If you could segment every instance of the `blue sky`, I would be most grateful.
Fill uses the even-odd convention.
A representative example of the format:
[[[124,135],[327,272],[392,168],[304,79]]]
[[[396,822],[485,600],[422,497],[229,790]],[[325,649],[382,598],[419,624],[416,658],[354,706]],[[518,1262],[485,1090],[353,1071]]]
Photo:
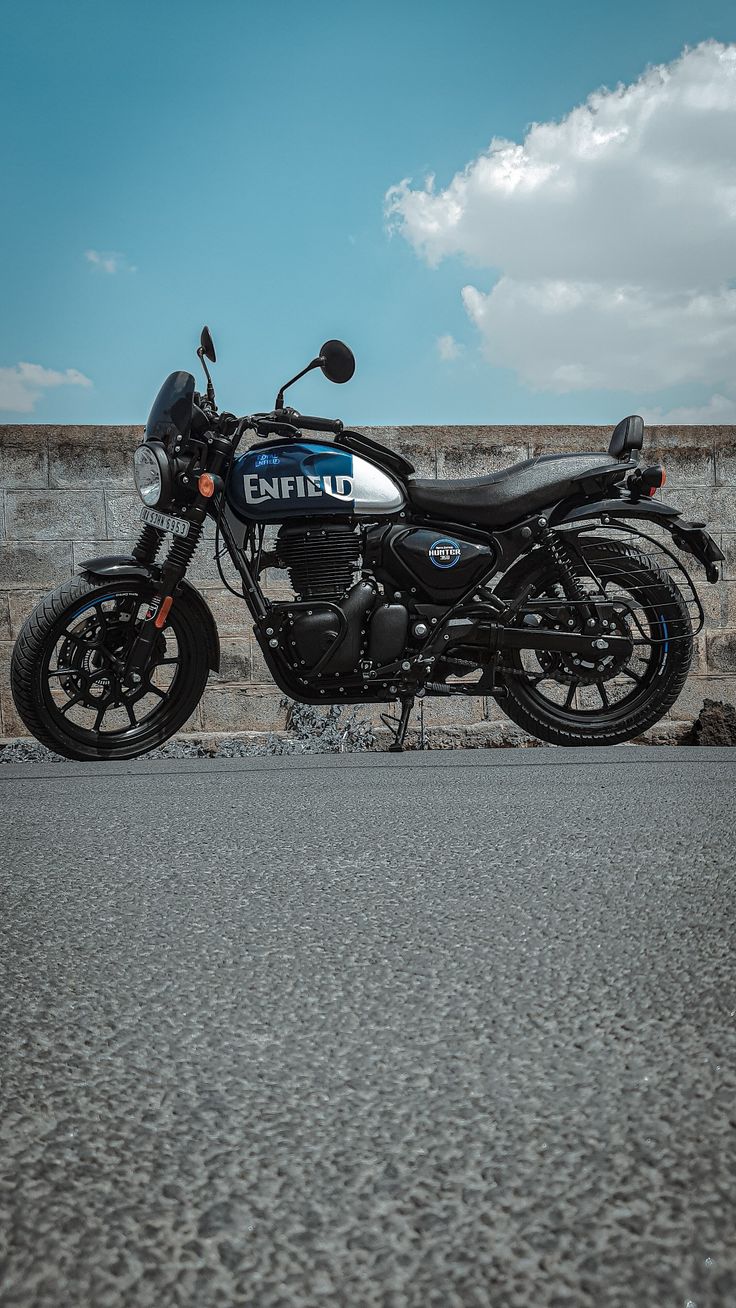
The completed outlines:
[[[667,64],[703,40],[736,41],[736,10],[732,3],[640,0],[510,4],[400,0],[322,6],[294,3],[79,0],[30,1],[4,8],[2,321],[0,329],[0,376],[5,377],[3,422],[140,423],[164,375],[173,368],[192,367],[200,325],[209,322],[219,352],[215,381],[221,406],[241,413],[271,406],[279,384],[307,361],[326,337],[343,337],[357,354],[356,379],[341,389],[311,376],[290,393],[296,406],[358,423],[487,422],[610,422],[628,411],[686,414],[720,401],[725,420],[732,397],[714,363],[670,368],[659,356],[627,382],[625,352],[617,368],[577,374],[571,355],[544,365],[545,343],[518,308],[544,304],[544,235],[532,235],[536,269],[527,275],[523,251],[503,245],[508,268],[497,260],[494,225],[508,219],[477,209],[485,243],[478,254],[471,232],[456,250],[427,243],[420,197],[427,174],[435,174],[435,196],[485,152],[492,137],[523,143],[531,123],[558,123],[599,87],[635,84],[649,64]],[[696,259],[686,287],[652,287],[630,307],[640,331],[671,331],[684,361],[695,353],[680,331],[684,295],[718,295],[718,340],[731,340],[736,262],[704,233],[718,267],[701,268]],[[575,327],[606,356],[609,316]],[[385,193],[408,177],[412,181],[387,232]],[[716,156],[709,184],[734,166],[725,130],[722,160]],[[637,273],[613,267],[607,285],[636,281]],[[539,361],[524,359],[516,336],[528,334]],[[508,290],[502,305],[488,296],[499,276]],[[688,264],[673,233],[672,262]],[[552,315],[547,336],[560,335]],[[583,285],[573,267],[568,284]],[[469,282],[478,296],[462,299]]]

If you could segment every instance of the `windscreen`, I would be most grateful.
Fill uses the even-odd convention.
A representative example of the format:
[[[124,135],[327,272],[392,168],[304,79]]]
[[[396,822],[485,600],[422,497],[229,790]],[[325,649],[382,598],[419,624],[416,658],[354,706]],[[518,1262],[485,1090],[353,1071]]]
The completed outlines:
[[[166,442],[168,437],[179,435],[186,438],[191,427],[195,381],[194,376],[186,371],[172,372],[163,384],[152,406],[145,429],[145,439]]]

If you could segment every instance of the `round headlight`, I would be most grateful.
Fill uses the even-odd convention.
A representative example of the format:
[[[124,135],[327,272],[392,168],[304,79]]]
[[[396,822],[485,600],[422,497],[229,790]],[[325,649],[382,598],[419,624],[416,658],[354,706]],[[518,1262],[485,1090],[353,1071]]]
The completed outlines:
[[[168,458],[163,446],[151,443],[138,445],[134,454],[134,481],[140,497],[147,506],[154,507],[170,495],[164,494],[165,488],[170,487],[171,477]]]

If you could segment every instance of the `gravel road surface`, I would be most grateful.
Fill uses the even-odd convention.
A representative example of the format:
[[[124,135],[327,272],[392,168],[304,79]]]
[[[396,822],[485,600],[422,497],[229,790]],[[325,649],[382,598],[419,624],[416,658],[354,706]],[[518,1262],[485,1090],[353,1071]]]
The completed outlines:
[[[462,751],[424,754],[4,767],[0,775],[2,904],[0,1257],[5,1308],[138,1308],[144,1307],[353,1308],[732,1308],[736,1303],[736,915],[734,884],[736,750],[619,748],[607,750]]]

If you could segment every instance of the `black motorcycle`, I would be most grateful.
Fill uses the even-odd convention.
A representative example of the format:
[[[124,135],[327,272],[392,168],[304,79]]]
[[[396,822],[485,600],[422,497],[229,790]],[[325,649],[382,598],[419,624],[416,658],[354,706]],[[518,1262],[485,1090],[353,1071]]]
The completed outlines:
[[[533,735],[558,745],[611,745],[637,736],[663,717],[683,688],[703,611],[686,569],[670,548],[641,529],[648,526],[702,564],[709,582],[717,582],[722,554],[708,532],[654,497],[666,478],[661,465],[639,466],[644,430],[640,416],[626,417],[615,429],[607,452],[540,456],[483,477],[447,481],[418,478],[408,459],[338,421],[304,415],[284,405],[284,389],[316,367],[337,384],[350,380],[356,364],[348,346],[333,340],[280,391],[273,411],[241,417],[218,411],[207,362],[217,360],[208,328],[197,351],[207,380],[201,395],[190,372],[172,372],[156,397],[133,467],[144,523],[131,555],[94,559],[41,601],[25,623],[14,649],[11,678],[16,708],[32,735],[53,750],[72,759],[129,759],[157,747],[189,720],[219,659],[218,631],[204,598],[185,578],[208,517],[215,521],[215,553],[223,583],[245,601],[272,678],[289,697],[312,704],[397,702],[393,749],[402,749],[415,698],[483,694],[498,698],[508,716]],[[269,600],[258,580],[270,568],[286,570],[294,597]],[[234,565],[235,586],[223,575],[224,552]],[[304,433],[329,433],[331,440],[306,438]],[[239,453],[245,435],[258,441]],[[168,537],[164,561],[155,560]]]

